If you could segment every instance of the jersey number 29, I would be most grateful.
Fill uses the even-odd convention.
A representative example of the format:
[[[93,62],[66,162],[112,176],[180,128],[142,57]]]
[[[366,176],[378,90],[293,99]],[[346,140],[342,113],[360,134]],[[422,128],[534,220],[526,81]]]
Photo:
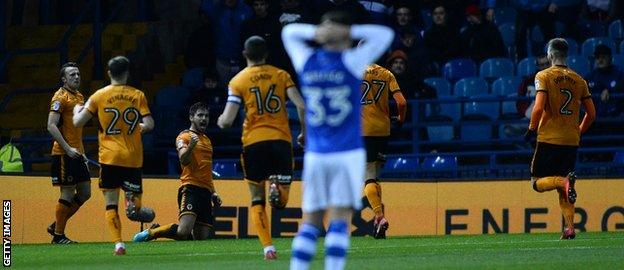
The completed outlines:
[[[108,126],[104,132],[108,135],[114,135],[121,134],[121,130],[114,127],[119,119],[122,118],[124,122],[129,126],[127,133],[128,135],[132,134],[138,125],[140,121],[140,114],[138,110],[134,107],[130,107],[121,112],[116,108],[104,108],[105,112],[113,114],[112,118]]]

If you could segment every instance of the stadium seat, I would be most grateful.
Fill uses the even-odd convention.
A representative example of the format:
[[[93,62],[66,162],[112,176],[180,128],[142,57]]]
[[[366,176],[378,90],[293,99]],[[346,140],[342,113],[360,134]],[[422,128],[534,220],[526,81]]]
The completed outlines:
[[[602,44],[606,45],[606,46],[610,47],[612,53],[616,53],[616,46],[615,42],[612,38],[608,37],[593,37],[595,38],[590,38],[584,41],[582,45],[581,52],[581,54],[587,57],[592,56],[593,56],[594,50],[597,45]]]
[[[425,123],[436,123],[434,124],[427,125],[426,129],[427,131],[428,140],[433,142],[437,142],[450,141],[454,139],[454,127],[452,121],[454,120],[450,117],[445,115],[433,115],[425,118]],[[447,123],[447,125],[438,125],[441,123]]]
[[[623,39],[620,43],[619,48],[620,53],[624,54],[624,41]]]
[[[155,106],[175,107],[182,106],[185,104],[190,93],[186,88],[178,86],[168,86],[163,88],[156,93],[155,102]]]
[[[438,96],[443,95],[451,95],[451,86],[449,82],[445,78],[441,77],[432,77],[424,79],[424,82],[435,89]]]
[[[524,77],[529,76],[536,72],[537,69],[536,64],[536,58],[534,57],[528,57],[523,59],[518,63],[517,70],[517,76]]]
[[[605,35],[606,33],[605,25],[603,25],[603,23],[595,21],[590,21],[586,20],[579,23],[579,29],[580,33],[583,38],[600,37]]]
[[[488,59],[481,63],[479,70],[479,76],[487,79],[491,81],[498,77],[507,76],[512,76],[514,73],[514,63],[507,58],[492,58]]]
[[[570,55],[567,60],[568,66],[573,70],[582,76],[584,76],[588,74],[591,70],[590,63],[586,56],[582,55]]]
[[[622,54],[616,54],[612,56],[612,63],[617,66],[621,69],[624,69],[624,53],[620,53]]]
[[[416,169],[418,165],[418,158],[414,157],[389,157],[386,161],[384,167],[384,169],[392,170],[407,171],[411,171],[416,170]]]
[[[475,63],[473,60],[465,58],[461,58],[459,59],[455,59],[451,60],[444,65],[443,70],[444,77],[453,83],[463,78],[475,76],[477,75],[477,68]]]
[[[508,7],[495,8],[495,14],[494,23],[497,25],[501,25],[509,23],[510,24],[515,24],[517,13],[515,8],[508,6]]]
[[[222,177],[236,177],[238,173],[237,172],[237,162],[233,161],[219,160],[215,160],[213,163],[213,170],[218,173]]]
[[[513,46],[515,45],[515,33],[516,31],[515,26],[515,22],[509,22],[511,23],[506,23],[502,24],[498,27],[499,31],[500,32],[504,43],[506,47]]]
[[[473,115],[483,115],[487,117],[492,120],[497,119],[500,113],[499,110],[499,106],[497,101],[469,101],[464,103],[464,118]],[[491,97],[490,95],[476,95],[472,98],[482,98]]]
[[[424,170],[441,171],[448,171],[455,175],[456,175],[456,171],[458,167],[457,157],[450,155],[440,155],[433,157],[425,157],[423,161],[422,167]]]
[[[609,25],[608,32],[608,36],[617,41],[620,41],[624,39],[624,28],[622,20],[618,20],[613,22]],[[620,51],[620,53],[624,53],[624,52]]]
[[[624,164],[624,152],[616,152],[614,155],[613,159],[613,163],[620,164]]]
[[[432,18],[432,14],[431,10],[427,9],[421,9],[420,14],[421,12],[421,17],[425,26],[425,29],[428,29],[433,23]]]
[[[461,104],[458,102],[452,102],[448,103],[428,103],[426,106],[426,117],[436,116],[441,115],[447,116],[454,120],[459,120],[461,115]],[[437,99],[447,99],[445,100],[451,99],[453,100],[457,98],[454,96],[441,95]]]
[[[502,101],[501,104],[501,116],[505,116],[505,118],[514,117],[514,119],[517,115],[519,117],[517,110],[516,103],[516,101]],[[516,97],[519,95],[516,93],[511,93],[507,96],[510,97]]]
[[[511,94],[516,94],[519,86],[522,81],[522,78],[517,76],[505,76],[500,78],[499,78],[493,82],[492,87],[492,94],[502,96],[507,96]]]
[[[454,96],[470,97],[475,95],[484,94],[488,94],[488,83],[483,78],[479,77],[468,77],[460,80],[455,84],[454,89]]]
[[[182,78],[182,86],[183,86],[189,89],[197,89],[201,88],[204,81],[204,69],[202,68],[193,68],[185,71]]]

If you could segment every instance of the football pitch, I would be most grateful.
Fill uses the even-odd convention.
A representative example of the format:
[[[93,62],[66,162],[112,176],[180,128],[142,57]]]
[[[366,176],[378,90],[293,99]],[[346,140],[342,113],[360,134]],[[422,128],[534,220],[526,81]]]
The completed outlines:
[[[462,269],[624,269],[624,232],[604,232],[602,233],[580,233],[575,240],[560,241],[557,234],[509,234],[462,236],[400,237],[393,237],[383,240],[376,240],[370,237],[353,237],[348,255],[347,269]],[[257,239],[216,240],[175,242],[171,241],[163,241],[144,243],[127,243],[127,256],[112,256],[113,245],[109,243],[85,243],[62,246],[55,246],[48,244],[36,244],[14,245],[12,252],[13,260],[11,266],[17,269],[32,268],[77,269],[120,269],[288,269],[290,254],[291,237],[274,239],[274,243],[278,250],[278,261],[267,262],[263,260]],[[321,237],[316,256],[311,269],[323,269],[322,241]]]

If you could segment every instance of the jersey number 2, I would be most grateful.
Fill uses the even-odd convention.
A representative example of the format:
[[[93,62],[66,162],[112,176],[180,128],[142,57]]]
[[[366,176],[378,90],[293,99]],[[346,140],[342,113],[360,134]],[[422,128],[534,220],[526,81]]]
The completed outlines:
[[[560,89],[560,92],[566,95],[566,100],[562,106],[560,108],[560,114],[567,115],[571,115],[573,114],[572,110],[569,110],[568,107],[573,97],[573,95],[571,91],[567,89]]]
[[[106,135],[116,135],[121,134],[121,130],[115,127],[116,123],[121,117],[125,123],[129,126],[127,134],[129,135],[132,134],[138,125],[140,120],[140,113],[136,108],[130,107],[121,112],[116,108],[104,108],[104,111],[108,113],[112,113],[113,117],[105,131]]]

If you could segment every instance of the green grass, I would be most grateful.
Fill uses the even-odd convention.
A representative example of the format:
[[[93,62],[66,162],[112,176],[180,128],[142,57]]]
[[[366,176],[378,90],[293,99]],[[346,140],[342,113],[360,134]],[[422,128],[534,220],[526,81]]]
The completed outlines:
[[[624,269],[624,232],[612,232],[608,233],[580,233],[574,241],[557,241],[559,234],[529,234],[423,237],[399,237],[382,240],[376,240],[369,237],[358,237],[352,238],[347,265],[347,269],[402,269],[429,268],[442,269],[465,268],[480,269],[487,268],[508,269]],[[287,269],[289,264],[291,238],[283,238],[273,240],[278,250],[279,261],[273,262],[263,261],[258,239],[231,240],[213,240],[194,242],[189,241],[183,242],[166,241],[135,244],[127,243],[128,254],[124,256],[112,256],[113,245],[109,243],[88,243],[64,246],[40,245],[13,245],[13,268],[111,269],[120,266],[124,269]],[[322,244],[319,244],[319,250],[312,265],[312,269],[322,269],[323,265]]]

